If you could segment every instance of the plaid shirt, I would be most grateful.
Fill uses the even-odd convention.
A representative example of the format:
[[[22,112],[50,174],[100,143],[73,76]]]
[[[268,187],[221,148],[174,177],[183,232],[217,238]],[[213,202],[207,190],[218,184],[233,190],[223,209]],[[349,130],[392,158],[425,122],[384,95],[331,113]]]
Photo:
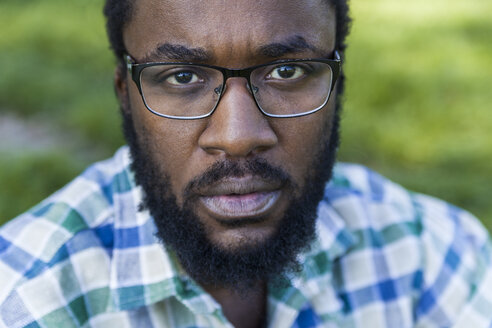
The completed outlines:
[[[317,237],[308,253],[300,254],[303,271],[290,277],[290,286],[268,288],[268,327],[475,327],[490,327],[492,322],[492,280],[491,247],[487,232],[472,215],[439,200],[409,192],[367,169],[358,165],[338,164],[318,210]],[[142,190],[135,185],[129,166],[129,151],[123,147],[112,159],[94,165],[67,186],[31,210],[5,225],[0,231],[0,327],[143,327],[232,327],[223,314],[218,303],[184,273],[175,256],[156,239],[154,222],[147,211],[137,211],[142,198]]]

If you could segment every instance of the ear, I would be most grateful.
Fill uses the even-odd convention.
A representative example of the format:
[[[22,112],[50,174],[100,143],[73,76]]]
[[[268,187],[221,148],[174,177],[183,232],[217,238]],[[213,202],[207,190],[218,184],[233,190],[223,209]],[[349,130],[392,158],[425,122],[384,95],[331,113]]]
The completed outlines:
[[[115,68],[114,81],[114,86],[116,94],[121,106],[121,109],[129,114],[130,108],[129,104],[128,79],[128,75],[126,71],[124,65],[120,64]]]

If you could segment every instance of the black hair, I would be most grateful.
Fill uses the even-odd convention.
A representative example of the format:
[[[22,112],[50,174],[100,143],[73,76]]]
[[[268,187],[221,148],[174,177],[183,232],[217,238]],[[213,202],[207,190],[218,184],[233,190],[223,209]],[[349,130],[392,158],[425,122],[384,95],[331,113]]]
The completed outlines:
[[[111,48],[120,64],[124,64],[123,60],[123,56],[126,52],[126,49],[123,38],[123,30],[125,26],[131,19],[134,0],[106,0],[103,12],[107,20],[106,26]],[[341,52],[342,56],[346,47],[345,41],[349,31],[351,19],[349,15],[348,0],[327,0],[334,6],[336,14],[336,42],[335,46],[337,50]]]
[[[106,28],[111,48],[119,63],[123,64],[123,57],[126,52],[123,36],[123,30],[126,24],[130,21],[132,14],[133,0],[106,0],[103,12],[106,18]]]

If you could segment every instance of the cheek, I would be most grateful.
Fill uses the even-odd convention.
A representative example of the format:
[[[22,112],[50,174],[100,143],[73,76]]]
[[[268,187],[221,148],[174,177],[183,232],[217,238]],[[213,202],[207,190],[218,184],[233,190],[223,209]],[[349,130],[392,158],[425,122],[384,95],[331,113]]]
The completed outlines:
[[[187,121],[173,120],[157,116],[146,109],[142,103],[132,102],[132,114],[139,145],[144,148],[155,168],[159,171],[160,175],[170,177],[171,186],[173,194],[179,197],[184,187],[199,171],[196,167],[199,162],[196,158],[199,151],[197,140],[201,132],[204,128],[204,120]]]
[[[281,166],[289,172],[297,184],[302,187],[307,177],[311,172],[314,162],[317,158],[319,152],[323,149],[325,144],[329,141],[333,118],[334,106],[330,106],[318,112],[307,116],[289,120],[281,121],[277,121],[273,124],[276,130],[280,131],[279,142],[285,157]]]

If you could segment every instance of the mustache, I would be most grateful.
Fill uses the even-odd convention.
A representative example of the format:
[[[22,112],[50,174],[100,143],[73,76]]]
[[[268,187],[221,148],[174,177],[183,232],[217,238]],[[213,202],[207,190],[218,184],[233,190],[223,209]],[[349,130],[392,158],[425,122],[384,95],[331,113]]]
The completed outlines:
[[[273,183],[283,184],[293,184],[291,176],[281,168],[270,164],[265,159],[259,158],[255,158],[242,161],[225,160],[216,162],[203,173],[190,181],[185,188],[184,193],[184,198],[189,199],[198,193],[199,190],[205,188],[210,185],[215,184],[226,178],[239,178],[247,175],[251,175]]]

